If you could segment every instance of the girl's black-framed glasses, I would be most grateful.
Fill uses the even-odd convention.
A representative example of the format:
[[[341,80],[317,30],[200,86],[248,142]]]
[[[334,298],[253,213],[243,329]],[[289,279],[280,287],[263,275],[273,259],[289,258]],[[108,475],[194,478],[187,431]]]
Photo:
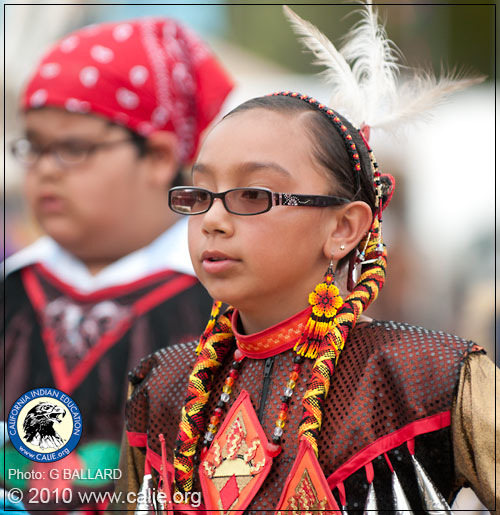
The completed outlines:
[[[228,212],[236,215],[247,216],[265,213],[275,206],[293,206],[324,207],[344,205],[352,201],[340,197],[325,195],[309,195],[289,193],[277,193],[265,188],[235,188],[217,194],[203,188],[180,186],[169,189],[169,206],[172,211],[185,215],[196,215],[205,213],[212,207],[215,198],[221,199],[225,208]]]

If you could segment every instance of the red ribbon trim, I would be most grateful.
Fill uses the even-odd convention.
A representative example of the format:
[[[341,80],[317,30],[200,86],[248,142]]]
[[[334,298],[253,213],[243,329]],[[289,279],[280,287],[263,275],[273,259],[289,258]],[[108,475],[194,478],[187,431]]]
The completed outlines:
[[[147,434],[145,433],[126,431],[126,434],[129,445],[133,447],[146,447],[147,445]]]
[[[353,456],[326,479],[331,489],[335,488],[338,483],[342,482],[362,467],[370,463],[376,458],[386,452],[397,447],[419,435],[432,432],[450,426],[451,422],[451,414],[449,410],[411,423],[398,430],[391,433],[380,438],[357,453]]]

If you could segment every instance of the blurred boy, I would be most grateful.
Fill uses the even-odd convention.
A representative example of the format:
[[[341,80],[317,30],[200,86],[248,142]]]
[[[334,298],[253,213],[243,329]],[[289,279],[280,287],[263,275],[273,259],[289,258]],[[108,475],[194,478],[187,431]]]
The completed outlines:
[[[82,412],[83,436],[74,453],[55,463],[28,462],[9,447],[7,451],[7,465],[27,470],[64,469],[104,470],[116,468],[126,392],[127,372],[144,355],[171,343],[196,337],[202,330],[212,302],[192,272],[185,234],[185,221],[179,221],[168,209],[167,190],[180,182],[180,169],[195,155],[200,135],[216,115],[233,84],[205,45],[190,31],[167,18],[145,18],[126,22],[88,26],[65,37],[42,59],[22,95],[24,136],[12,144],[12,151],[26,169],[25,196],[46,236],[6,260],[5,297],[5,391],[1,393],[7,411],[17,398],[32,388],[54,387],[71,396]],[[56,473],[47,487],[110,488],[112,479],[67,479]],[[31,483],[26,479],[20,487],[29,488]],[[36,487],[41,489],[43,481],[36,480]],[[29,497],[24,503],[30,509]]]

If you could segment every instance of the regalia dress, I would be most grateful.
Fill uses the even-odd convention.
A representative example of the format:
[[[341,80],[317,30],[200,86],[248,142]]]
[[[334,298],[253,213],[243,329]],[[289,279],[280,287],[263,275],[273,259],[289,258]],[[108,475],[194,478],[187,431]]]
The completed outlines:
[[[489,510],[495,506],[494,461],[494,366],[482,349],[472,342],[444,333],[400,323],[379,321],[360,321],[349,336],[334,373],[326,402],[316,458],[297,438],[297,429],[302,416],[301,400],[306,390],[312,365],[311,359],[304,362],[289,405],[279,455],[271,456],[264,450],[276,427],[295,353],[292,349],[302,333],[310,312],[309,308],[273,327],[253,335],[240,334],[237,310],[231,315],[235,344],[245,357],[233,385],[227,412],[207,452],[197,448],[192,491],[203,493],[202,502],[194,508],[184,504],[186,497],[172,495],[173,455],[188,377],[195,361],[196,342],[171,346],[152,354],[130,373],[131,391],[126,410],[127,441],[123,445],[121,463],[124,472],[115,492],[138,492],[145,487],[167,491],[170,506],[140,505],[151,511],[196,509],[210,513],[313,513],[317,510],[333,513],[347,513],[408,510],[447,513],[460,487],[471,486]],[[214,410],[232,365],[229,358],[217,372],[207,410],[207,421]]]
[[[30,462],[16,451],[8,441],[5,447],[6,470],[13,468],[24,472],[57,468],[82,471],[72,478],[36,481],[1,478],[6,488],[73,488],[73,500],[77,500],[76,491],[112,491],[118,463],[124,407],[127,396],[127,373],[143,356],[175,343],[190,341],[202,330],[210,310],[211,300],[192,272],[185,239],[186,224],[183,220],[173,226],[149,245],[121,259],[93,277],[51,239],[44,238],[6,262],[7,275],[3,284],[5,295],[5,316],[2,337],[5,344],[5,361],[1,364],[5,380],[2,384],[2,399],[7,415],[12,404],[24,393],[34,388],[51,387],[61,390],[74,400],[82,413],[83,433],[78,446],[67,458],[53,463]],[[108,477],[101,477],[99,471],[116,471]],[[97,509],[92,503],[88,509]]]

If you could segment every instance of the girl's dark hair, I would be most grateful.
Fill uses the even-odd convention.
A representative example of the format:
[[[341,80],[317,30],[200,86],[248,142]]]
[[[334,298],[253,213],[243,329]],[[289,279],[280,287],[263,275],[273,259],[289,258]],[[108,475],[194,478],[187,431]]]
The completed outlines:
[[[348,120],[337,113],[342,122],[346,127],[356,146],[360,157],[361,165],[361,171],[354,170],[349,157],[344,140],[331,120],[316,107],[297,98],[286,96],[274,95],[272,96],[258,97],[244,102],[229,113],[225,117],[258,108],[291,115],[303,113],[309,113],[306,129],[313,147],[313,155],[317,162],[330,172],[333,178],[331,194],[345,197],[351,200],[361,200],[366,202],[375,213],[375,192],[373,182],[374,181],[370,159],[366,146],[359,133]]]

